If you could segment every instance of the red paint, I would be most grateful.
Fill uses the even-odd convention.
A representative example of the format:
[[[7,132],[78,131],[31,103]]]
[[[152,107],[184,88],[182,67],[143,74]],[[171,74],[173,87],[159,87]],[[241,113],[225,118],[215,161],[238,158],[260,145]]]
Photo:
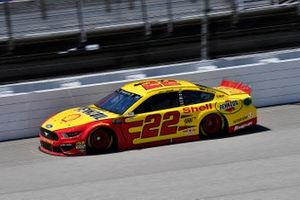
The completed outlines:
[[[158,136],[159,132],[159,128],[161,120],[161,115],[159,114],[154,114],[152,115],[148,115],[145,119],[145,124],[142,131],[142,135],[141,138],[147,138],[154,137]]]
[[[149,82],[142,83],[142,87],[146,90],[149,90],[161,87],[163,86],[158,82],[156,81],[147,81]]]
[[[237,82],[229,80],[222,80],[221,84],[220,85],[224,87],[226,87],[238,89],[248,94],[251,94],[252,89],[251,88],[251,87],[247,85],[242,83],[243,82]]]
[[[137,148],[141,148],[161,145],[180,142],[184,142],[191,141],[199,139],[199,135],[194,136],[188,136],[179,138],[140,144],[136,145],[133,144],[133,140],[140,137],[141,132],[130,133],[128,132],[130,128],[137,127],[141,127],[143,124],[143,120],[132,122],[125,123],[125,118],[123,117],[118,119],[121,123],[114,124],[113,121],[117,119],[108,119],[92,122],[84,125],[75,127],[58,130],[56,132],[58,136],[59,140],[57,141],[46,139],[40,134],[41,141],[50,142],[53,147],[58,148],[63,144],[73,144],[73,147],[78,142],[86,141],[90,133],[95,129],[101,127],[107,128],[114,132],[116,136],[117,140],[118,150],[125,150]],[[177,111],[173,111],[164,114],[162,118],[160,114],[150,115],[145,118],[146,125],[143,129],[149,131],[143,136],[157,136],[159,131],[159,126],[162,119],[162,129],[160,134],[172,134],[176,133],[177,129],[180,131],[191,127],[187,126],[177,127],[178,121],[179,123],[180,113]],[[48,154],[60,156],[67,155],[83,155],[86,153],[74,148],[69,150],[65,152],[61,149],[62,152],[53,152],[46,149],[40,146],[41,151],[48,153]],[[252,119],[229,128],[229,132],[233,132],[240,128],[244,128],[243,126],[253,125],[257,122],[256,118]],[[78,136],[73,138],[64,138],[61,133],[68,132],[73,132],[75,131],[79,131],[82,133]],[[211,104],[206,104],[204,109],[209,109],[212,107]],[[200,110],[199,106],[197,110]]]
[[[194,136],[189,136],[178,138],[176,138],[172,139],[172,143],[179,143],[186,142],[195,141],[199,140],[199,135],[192,135]]]
[[[180,117],[180,112],[178,111],[175,111],[166,113],[165,114],[163,118],[164,122],[162,123],[161,132],[160,130],[160,135],[164,135],[175,134],[177,133],[177,124],[179,123]]]

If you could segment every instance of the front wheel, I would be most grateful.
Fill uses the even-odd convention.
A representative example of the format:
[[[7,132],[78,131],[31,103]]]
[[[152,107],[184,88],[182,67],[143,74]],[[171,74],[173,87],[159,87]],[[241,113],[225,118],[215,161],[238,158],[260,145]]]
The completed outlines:
[[[88,149],[89,149],[91,153],[104,153],[110,151],[113,145],[114,140],[113,136],[110,132],[100,129],[96,129],[89,135],[87,143],[88,145]]]
[[[223,120],[221,116],[215,113],[213,113],[204,117],[200,124],[200,134],[208,138],[215,138],[222,135],[224,130],[224,125]]]

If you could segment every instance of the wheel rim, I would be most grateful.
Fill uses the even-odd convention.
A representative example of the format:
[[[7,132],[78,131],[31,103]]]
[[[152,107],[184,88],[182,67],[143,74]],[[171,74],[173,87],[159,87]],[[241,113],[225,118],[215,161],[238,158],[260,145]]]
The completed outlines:
[[[101,150],[102,149],[104,150],[109,148],[112,144],[112,136],[107,133],[101,130],[97,130],[93,132],[90,139],[91,147],[95,149]]]
[[[202,125],[203,133],[207,136],[211,136],[209,137],[216,136],[221,132],[222,128],[222,121],[220,116],[216,114],[210,114],[203,120]]]

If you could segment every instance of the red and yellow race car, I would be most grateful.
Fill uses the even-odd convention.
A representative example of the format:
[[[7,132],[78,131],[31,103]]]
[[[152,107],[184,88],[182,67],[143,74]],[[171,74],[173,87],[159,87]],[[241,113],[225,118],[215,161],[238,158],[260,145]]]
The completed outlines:
[[[213,138],[225,133],[232,133],[236,131],[256,124],[257,120],[256,109],[252,102],[250,94],[251,90],[248,86],[241,83],[226,80],[222,82],[220,86],[212,88],[196,84],[181,80],[145,80],[127,84],[112,93],[93,105],[69,109],[61,112],[51,117],[42,124],[40,132],[40,147],[41,151],[54,155],[83,155],[89,153],[100,153],[109,152],[115,150],[123,150],[196,140],[203,138]]]

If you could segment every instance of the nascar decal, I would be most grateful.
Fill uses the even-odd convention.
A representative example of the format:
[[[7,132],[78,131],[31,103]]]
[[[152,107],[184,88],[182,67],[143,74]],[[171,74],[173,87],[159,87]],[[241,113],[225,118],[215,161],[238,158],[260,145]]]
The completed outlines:
[[[238,112],[242,107],[242,105],[241,101],[237,100],[230,100],[232,101],[227,101],[220,103],[216,103],[216,109],[222,113],[225,114],[232,114]]]
[[[97,120],[101,119],[102,118],[107,117],[106,115],[96,110],[92,109],[88,107],[82,107],[84,108],[79,108],[78,111],[79,112],[83,113]]]

